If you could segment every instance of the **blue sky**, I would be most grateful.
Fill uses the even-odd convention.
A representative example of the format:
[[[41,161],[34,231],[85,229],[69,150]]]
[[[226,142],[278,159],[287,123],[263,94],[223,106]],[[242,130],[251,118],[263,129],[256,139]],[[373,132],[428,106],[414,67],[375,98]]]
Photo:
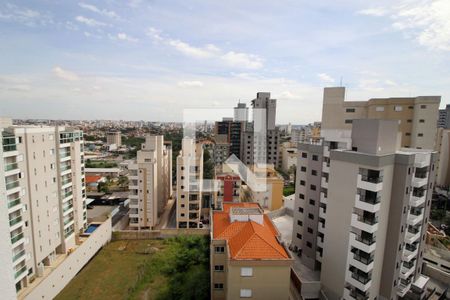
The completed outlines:
[[[270,91],[278,101],[277,123],[303,124],[321,119],[322,89],[326,86],[345,85],[348,100],[366,100],[372,97],[442,95],[442,106],[450,102],[450,0],[350,1],[138,1],[71,1],[1,1],[0,10],[0,114],[20,118],[120,119],[162,121],[180,121],[184,108],[230,108],[239,100],[249,102],[258,91]]]

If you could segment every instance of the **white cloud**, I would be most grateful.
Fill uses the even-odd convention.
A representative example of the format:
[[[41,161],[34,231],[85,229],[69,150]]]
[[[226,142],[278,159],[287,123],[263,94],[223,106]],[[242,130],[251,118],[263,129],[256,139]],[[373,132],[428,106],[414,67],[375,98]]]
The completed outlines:
[[[385,80],[384,83],[389,86],[398,86],[398,85],[397,83],[393,81],[388,79],[389,80]]]
[[[258,56],[253,54],[239,53],[238,53],[231,51],[222,56],[221,58],[230,65],[236,67],[243,67],[249,69],[259,69],[263,67],[263,60]]]
[[[335,81],[336,80],[329,75],[325,73],[320,73],[318,74],[317,75],[321,81],[328,83],[334,83]]]
[[[421,45],[433,50],[437,50],[450,51],[450,1],[446,0],[403,0],[398,4],[388,8],[369,9],[373,13],[366,13],[367,15],[378,16],[388,16],[392,21],[392,25],[394,29],[405,32],[407,37],[412,37]],[[384,10],[386,13],[376,13],[377,9],[379,11]]]
[[[117,39],[124,41],[134,42],[138,42],[138,39],[130,36],[125,33],[118,33],[117,35]]]
[[[180,87],[186,88],[193,87],[203,87],[204,85],[202,81],[181,81],[176,84]]]
[[[289,91],[283,91],[279,96],[278,98],[283,99],[289,99],[287,100],[294,99],[299,99],[300,97],[296,95]]]
[[[91,27],[100,27],[107,26],[108,24],[101,22],[91,18],[89,18],[82,16],[78,16],[74,19],[80,23],[84,24]]]
[[[19,23],[30,27],[34,27],[38,25],[44,25],[53,24],[53,20],[48,14],[42,13],[38,11],[23,7],[20,7],[14,4],[9,3],[5,3],[0,9],[0,20]]]
[[[119,19],[119,16],[113,11],[108,10],[104,9],[100,9],[94,5],[81,2],[79,3],[78,3],[81,8],[82,6],[82,8],[99,14],[105,16],[116,19]]]
[[[202,47],[196,47],[180,40],[163,37],[160,30],[150,27],[146,34],[156,42],[161,42],[172,47],[179,52],[187,56],[199,59],[215,59],[223,62],[227,65],[234,67],[248,69],[259,69],[263,67],[263,59],[257,55],[232,51],[226,52],[212,44],[208,44]]]
[[[52,69],[52,70],[55,76],[56,76],[62,79],[70,81],[75,81],[79,80],[79,76],[71,71],[65,70],[58,66],[57,66]]]

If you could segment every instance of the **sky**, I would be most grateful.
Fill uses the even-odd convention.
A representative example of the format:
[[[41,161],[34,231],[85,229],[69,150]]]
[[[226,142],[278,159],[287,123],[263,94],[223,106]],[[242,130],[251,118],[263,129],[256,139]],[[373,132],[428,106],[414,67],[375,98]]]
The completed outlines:
[[[277,124],[304,124],[321,119],[323,87],[344,85],[348,100],[365,100],[378,97],[442,95],[441,107],[450,102],[450,0],[383,0],[375,1],[349,0],[245,1],[111,0],[55,1],[47,0],[7,1],[0,2],[0,115],[16,118],[144,120],[149,121],[182,121],[184,109],[223,109],[235,106],[238,101],[249,103],[259,91],[271,92],[272,98],[277,99]]]

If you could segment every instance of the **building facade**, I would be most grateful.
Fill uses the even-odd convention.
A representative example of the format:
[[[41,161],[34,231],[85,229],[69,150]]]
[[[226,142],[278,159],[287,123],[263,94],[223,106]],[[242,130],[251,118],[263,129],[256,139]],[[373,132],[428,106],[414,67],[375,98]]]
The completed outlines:
[[[152,136],[148,135],[137,154],[136,161],[129,166],[130,213],[129,211],[130,222],[129,224],[131,228],[146,229],[153,229],[159,222],[159,218],[172,194],[172,151],[170,143],[164,143],[164,136]]]
[[[211,299],[236,299],[243,298],[266,299],[289,299],[290,277],[292,258],[279,240],[280,235],[268,216],[264,214],[260,206],[255,203],[224,203],[222,210],[213,211],[211,218],[212,222],[211,259]]]
[[[11,292],[11,282],[13,291],[18,292],[29,285],[30,281],[37,277],[43,276],[44,266],[52,266],[57,256],[71,251],[76,245],[79,234],[85,229],[87,224],[86,205],[86,196],[84,174],[84,165],[83,132],[62,127],[12,126],[10,119],[2,119],[1,123],[2,146],[0,152],[1,158],[0,162],[1,168],[0,193],[5,200],[0,209],[2,216],[1,228],[4,239],[0,250],[10,262],[4,264],[2,287],[7,286],[6,291]]]
[[[201,219],[203,180],[203,149],[201,144],[196,144],[192,138],[185,137],[182,141],[182,149],[177,157],[177,170],[176,209],[176,214],[177,228],[201,228]]]
[[[218,190],[215,194],[216,199],[215,200],[215,208],[219,208],[222,207],[223,203],[236,203],[240,202],[240,199],[242,182],[241,178],[236,174],[232,172],[225,172],[223,173],[216,174],[215,178],[218,182]]]
[[[117,148],[121,146],[122,145],[121,138],[121,132],[119,131],[109,131],[111,132],[107,132],[106,139],[107,145],[116,145]]]

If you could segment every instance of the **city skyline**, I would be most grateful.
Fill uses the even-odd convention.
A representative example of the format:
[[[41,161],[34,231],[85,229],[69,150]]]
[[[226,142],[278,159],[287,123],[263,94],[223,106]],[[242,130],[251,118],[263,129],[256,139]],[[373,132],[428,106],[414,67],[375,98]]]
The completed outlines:
[[[0,115],[16,118],[144,120],[157,121],[182,121],[182,108],[233,107],[240,100],[248,104],[256,92],[268,91],[279,101],[277,124],[305,124],[321,119],[322,87],[343,85],[347,87],[349,100],[366,100],[375,97],[442,95],[441,107],[447,104],[450,93],[449,58],[450,38],[446,16],[450,10],[450,4],[440,0],[430,1],[381,1],[373,6],[354,1],[309,3],[287,1],[285,5],[249,2],[235,4],[192,2],[186,3],[134,1],[119,3],[108,1],[85,1],[61,4],[41,3],[37,1],[4,3],[0,5],[0,35],[9,42],[1,46],[0,99],[2,105]]]

